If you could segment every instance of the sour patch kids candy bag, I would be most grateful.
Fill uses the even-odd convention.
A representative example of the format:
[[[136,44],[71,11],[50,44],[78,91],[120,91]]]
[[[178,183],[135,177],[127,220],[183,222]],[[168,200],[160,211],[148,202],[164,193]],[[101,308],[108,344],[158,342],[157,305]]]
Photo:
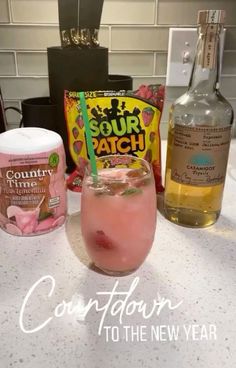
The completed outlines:
[[[137,157],[146,159],[152,165],[154,173],[157,191],[163,191],[161,176],[161,147],[159,127],[163,104],[164,92],[164,86],[141,86],[136,92],[118,91],[101,91],[85,92],[88,114],[94,150],[97,157],[115,154],[131,154]],[[81,181],[82,181],[86,164],[89,160],[86,143],[85,131],[80,103],[79,93],[75,92],[65,91],[65,110],[70,150],[71,155],[77,167],[76,171],[69,180],[76,184],[77,190],[81,190]]]

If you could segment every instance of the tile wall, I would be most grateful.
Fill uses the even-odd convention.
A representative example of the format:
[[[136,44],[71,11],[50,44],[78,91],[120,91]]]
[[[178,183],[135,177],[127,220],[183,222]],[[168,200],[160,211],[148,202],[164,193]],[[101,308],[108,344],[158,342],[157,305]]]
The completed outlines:
[[[104,0],[104,6],[100,36],[101,45],[109,47],[109,61],[110,73],[129,74],[134,77],[134,88],[143,83],[165,83],[169,27],[195,27],[197,10],[202,9],[225,9],[227,13],[227,30],[221,84],[221,89],[223,93],[230,101],[236,112],[236,0],[118,0]],[[57,0],[0,0],[0,85],[2,89],[5,105],[19,107],[22,99],[35,96],[45,96],[49,94],[48,88],[46,48],[50,46],[59,45],[58,17]],[[185,88],[168,88],[166,102],[161,125],[162,138],[166,137],[168,114],[168,110],[172,100],[179,96]],[[9,128],[17,126],[19,122],[19,115],[10,111],[7,115]]]

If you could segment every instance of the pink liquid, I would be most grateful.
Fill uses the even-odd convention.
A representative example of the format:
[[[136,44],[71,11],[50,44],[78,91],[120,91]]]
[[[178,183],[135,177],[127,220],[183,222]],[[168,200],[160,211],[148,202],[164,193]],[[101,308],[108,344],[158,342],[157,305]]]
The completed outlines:
[[[124,189],[114,195],[103,194],[97,195],[95,189],[88,185],[88,181],[84,181],[82,196],[81,220],[82,234],[85,241],[88,253],[90,257],[98,267],[106,271],[117,272],[126,272],[134,270],[142,264],[149,252],[153,242],[156,224],[156,195],[153,177],[148,182],[143,185],[139,183],[136,193],[129,195],[124,195]],[[126,175],[129,169],[107,169],[99,172],[100,176],[116,177],[125,182],[128,188],[135,187],[133,183],[127,183]]]

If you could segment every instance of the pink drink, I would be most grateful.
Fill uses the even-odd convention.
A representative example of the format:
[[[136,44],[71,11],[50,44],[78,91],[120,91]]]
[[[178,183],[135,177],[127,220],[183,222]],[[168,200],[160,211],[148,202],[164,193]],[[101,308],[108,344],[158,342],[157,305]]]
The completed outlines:
[[[142,264],[149,252],[152,245],[155,231],[156,221],[156,196],[153,176],[147,163],[143,160],[137,159],[132,157],[131,159],[134,166],[117,168],[111,168],[99,170],[98,181],[96,184],[90,176],[85,177],[82,194],[81,224],[82,228],[82,234],[85,241],[88,253],[96,266],[108,273],[113,274],[121,274],[130,272],[136,269]],[[131,156],[124,156],[126,159]],[[139,166],[136,165],[138,160]]]

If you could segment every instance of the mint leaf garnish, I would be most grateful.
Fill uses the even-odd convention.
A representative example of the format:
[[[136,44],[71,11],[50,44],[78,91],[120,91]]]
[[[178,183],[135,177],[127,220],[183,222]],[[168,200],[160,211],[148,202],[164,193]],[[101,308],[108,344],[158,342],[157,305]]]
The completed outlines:
[[[128,188],[120,195],[125,196],[139,194],[143,193],[142,192],[142,189],[133,187],[129,187],[131,188]]]

